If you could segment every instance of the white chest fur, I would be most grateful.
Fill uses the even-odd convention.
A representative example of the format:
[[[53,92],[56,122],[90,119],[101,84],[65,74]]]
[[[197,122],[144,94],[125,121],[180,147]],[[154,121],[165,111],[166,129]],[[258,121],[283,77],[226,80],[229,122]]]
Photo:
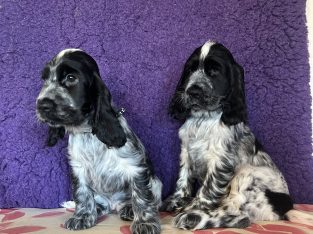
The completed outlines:
[[[96,136],[91,133],[77,133],[69,135],[69,146],[68,146],[70,158],[70,162],[74,175],[79,178],[80,183],[85,183],[92,187],[98,194],[104,194],[124,190],[132,175],[138,171],[136,157],[136,155],[132,155],[131,161],[127,152],[131,152],[129,149],[130,145],[128,141],[122,148],[112,148],[108,149],[105,144],[100,141]]]
[[[202,177],[206,174],[206,170],[211,169],[210,164],[214,164],[220,160],[220,156],[223,155],[225,150],[227,149],[226,145],[232,137],[232,130],[226,126],[220,121],[221,113],[217,113],[210,116],[204,116],[191,118],[186,121],[179,131],[179,136],[182,143],[182,147],[186,148],[188,153],[189,159],[197,177]]]

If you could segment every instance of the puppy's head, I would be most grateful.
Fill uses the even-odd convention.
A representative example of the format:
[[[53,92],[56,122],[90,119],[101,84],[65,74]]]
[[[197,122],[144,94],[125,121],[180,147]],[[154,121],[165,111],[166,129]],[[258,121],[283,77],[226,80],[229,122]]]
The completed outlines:
[[[228,125],[233,125],[242,122],[246,122],[247,117],[246,112],[244,88],[244,75],[242,67],[235,61],[229,50],[219,43],[208,41],[202,46],[196,49],[188,59],[186,63],[180,80],[176,88],[176,91],[170,105],[170,114],[177,119],[184,120],[190,116],[202,112],[222,111],[222,121]]]
[[[119,122],[115,111],[111,104],[111,96],[109,91],[101,80],[97,64],[93,58],[83,51],[76,49],[66,49],[57,54],[51,61],[47,63],[42,72],[42,79],[44,83],[36,102],[36,110],[38,119],[46,123],[50,126],[49,135],[49,140],[52,135],[55,139],[62,128],[78,126],[86,121],[91,125],[93,133],[103,142],[109,146],[119,147],[125,144],[126,140],[125,134]],[[54,139],[54,144],[57,142]]]

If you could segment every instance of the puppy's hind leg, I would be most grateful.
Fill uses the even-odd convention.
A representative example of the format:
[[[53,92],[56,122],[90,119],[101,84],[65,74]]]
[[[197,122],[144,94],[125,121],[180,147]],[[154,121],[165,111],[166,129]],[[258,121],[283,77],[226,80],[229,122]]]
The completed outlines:
[[[107,197],[98,195],[95,195],[94,198],[96,202],[97,207],[97,211],[98,217],[111,213],[110,201]]]
[[[162,199],[161,197],[162,193],[162,188],[163,186],[161,181],[156,177],[152,177],[150,182],[151,186],[151,188],[154,198],[155,202],[159,208],[160,205],[161,207]]]
[[[244,228],[250,225],[250,219],[247,213],[240,209],[242,202],[240,199],[239,195],[237,196],[228,197],[223,201],[223,205],[220,206],[212,210],[208,209],[191,209],[185,210],[177,215],[174,219],[174,225],[175,227],[187,230],[193,230],[213,228],[218,228],[222,227],[227,228]]]
[[[242,199],[242,196],[238,192],[237,188],[232,191],[232,189],[226,198],[222,202],[221,206],[214,209],[209,209],[205,208],[201,209],[197,208],[186,209],[175,217],[173,223],[175,227],[187,230],[193,230],[224,227],[225,228],[244,228],[250,225],[250,220],[246,212],[245,212],[239,208],[245,203],[245,199]]]
[[[233,212],[229,210],[225,207],[221,207],[221,209],[217,209],[212,211],[208,210],[200,210],[194,209],[186,211],[180,213],[175,217],[173,222],[175,227],[182,229],[189,230],[193,230],[224,227],[231,228],[244,228],[250,225],[250,221],[247,215],[239,211]]]
[[[118,209],[117,212],[118,212],[118,216],[119,216],[121,220],[128,221],[133,221],[134,219],[134,214],[133,210],[132,205],[131,203],[128,203]]]
[[[250,220],[246,212],[241,209],[242,205],[246,202],[246,197],[240,191],[240,182],[243,183],[236,176],[231,182],[230,190],[226,197],[221,201],[220,205],[215,208],[205,207],[205,205],[199,206],[199,204],[192,204],[174,218],[174,225],[178,228],[189,230],[194,230],[211,228],[226,227],[243,228],[249,226]]]
[[[265,167],[260,167],[246,166],[239,169],[230,184],[230,190],[226,197],[221,201],[221,205],[212,210],[204,208],[202,209],[189,209],[177,215],[174,220],[174,225],[179,228],[191,230],[221,227],[243,228],[248,226],[251,222],[260,221],[275,221],[281,219],[285,213],[292,209],[292,202],[289,196],[284,182],[277,171],[271,168]]]

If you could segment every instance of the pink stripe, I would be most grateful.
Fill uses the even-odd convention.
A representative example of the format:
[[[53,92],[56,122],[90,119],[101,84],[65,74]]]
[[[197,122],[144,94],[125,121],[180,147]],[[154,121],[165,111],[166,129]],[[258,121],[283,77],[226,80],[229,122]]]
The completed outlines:
[[[34,232],[44,229],[46,229],[46,227],[36,226],[21,226],[19,227],[11,228],[3,230],[1,230],[1,233],[10,234],[16,234],[27,233]]]
[[[34,218],[48,217],[52,216],[56,216],[65,214],[65,212],[57,211],[53,211],[51,212],[47,212],[37,215],[31,216]]]
[[[17,219],[25,215],[25,213],[20,211],[16,211],[9,213],[5,214],[3,220],[2,218],[2,222],[6,221],[11,220]]]
[[[129,225],[125,225],[120,227],[120,232],[123,234],[131,234],[130,227]]]
[[[12,212],[18,209],[0,209],[0,214],[4,214]]]

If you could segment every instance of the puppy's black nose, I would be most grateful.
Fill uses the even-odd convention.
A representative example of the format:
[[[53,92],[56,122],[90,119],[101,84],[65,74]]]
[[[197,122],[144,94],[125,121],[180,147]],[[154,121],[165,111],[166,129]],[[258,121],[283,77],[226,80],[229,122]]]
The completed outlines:
[[[202,88],[197,85],[195,85],[191,86],[187,91],[187,94],[194,98],[199,98],[201,97],[203,93]]]
[[[48,112],[52,111],[55,107],[56,103],[55,105],[54,101],[48,98],[42,98],[44,99],[39,99],[37,102],[37,109],[44,112]]]

